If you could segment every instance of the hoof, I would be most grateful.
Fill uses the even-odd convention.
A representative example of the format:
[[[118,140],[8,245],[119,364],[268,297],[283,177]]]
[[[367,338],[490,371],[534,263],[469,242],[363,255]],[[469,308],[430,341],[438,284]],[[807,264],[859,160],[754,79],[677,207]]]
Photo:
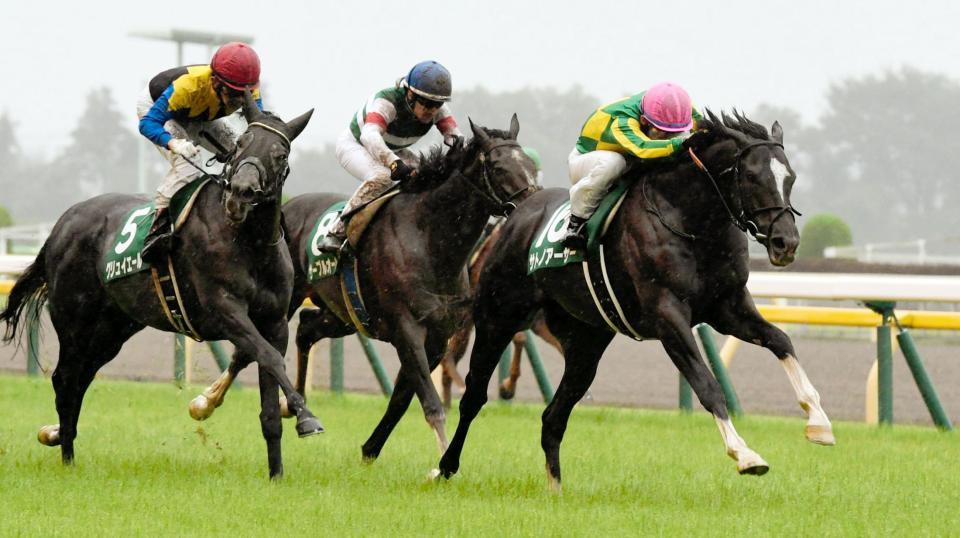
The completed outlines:
[[[766,474],[769,470],[769,465],[761,458],[758,455],[754,454],[752,458],[746,459],[743,461],[738,461],[737,468],[739,474],[744,475],[751,475],[760,476]]]
[[[430,471],[427,476],[427,481],[433,483],[441,482],[440,481],[441,478],[449,478],[444,476],[439,469],[435,468]]]
[[[549,491],[554,494],[562,494],[562,485],[560,479],[559,479],[553,475],[548,465],[546,471]]]
[[[192,400],[189,405],[189,415],[195,420],[202,421],[210,417],[213,413],[216,407],[212,405],[207,397],[203,395],[199,395]]]
[[[831,426],[807,425],[805,428],[805,437],[811,442],[819,445],[832,446],[836,444],[835,438],[833,434]]]
[[[503,386],[500,386],[499,391],[499,395],[501,399],[508,400],[512,400],[515,395],[515,390],[510,390]]]
[[[54,425],[48,425],[44,426],[39,430],[37,438],[40,443],[47,446],[56,446],[60,445],[59,424]]]
[[[314,417],[306,417],[306,418],[299,420],[296,425],[298,436],[302,438],[322,433],[325,431],[319,420]]]

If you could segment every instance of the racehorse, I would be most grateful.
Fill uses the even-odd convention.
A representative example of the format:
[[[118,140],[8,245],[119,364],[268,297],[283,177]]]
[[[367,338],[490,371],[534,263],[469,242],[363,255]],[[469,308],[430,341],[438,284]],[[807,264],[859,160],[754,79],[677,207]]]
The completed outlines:
[[[229,340],[236,348],[235,360],[255,361],[259,367],[262,430],[267,446],[270,478],[282,477],[280,408],[277,396],[279,384],[298,419],[296,429],[301,437],[323,430],[284,372],[283,358],[288,338],[286,314],[293,286],[293,267],[281,228],[281,191],[289,169],[287,163],[291,143],[308,124],[312,110],[286,123],[274,115],[260,112],[248,91],[243,108],[249,126],[234,150],[223,183],[209,183],[199,191],[190,216],[177,233],[181,245],[169,255],[186,311],[195,333],[206,340]],[[98,370],[116,356],[124,342],[146,326],[172,331],[149,272],[135,273],[107,284],[100,263],[131,209],[148,201],[143,195],[105,194],[74,205],[60,217],[33,264],[18,278],[0,319],[8,324],[4,340],[13,340],[25,309],[31,300],[41,306],[45,301],[60,344],[59,361],[52,376],[60,424],[43,428],[38,437],[44,444],[61,447],[62,460],[66,465],[74,461],[74,443],[83,396]]]
[[[456,384],[461,390],[466,387],[457,370],[457,364],[465,354],[474,325],[471,311],[468,312],[460,327],[450,338],[446,352],[441,361],[442,369],[442,398],[445,408],[450,408],[452,400],[452,385]],[[512,339],[513,349],[508,374],[499,385],[499,394],[502,399],[508,400],[514,397],[521,370],[522,355],[527,339],[527,332],[518,332]],[[480,275],[487,259],[493,251],[502,232],[502,219],[492,229],[473,255],[469,268],[470,290],[475,290],[479,282]],[[559,342],[547,326],[541,311],[534,316],[530,330],[562,354],[562,350]]]
[[[383,206],[369,225],[353,255],[358,259],[357,277],[370,322],[365,329],[372,337],[392,343],[402,364],[386,412],[362,448],[364,461],[375,460],[393,429],[416,393],[427,421],[434,432],[441,452],[446,449],[445,413],[429,374],[442,358],[448,340],[469,307],[470,295],[466,272],[469,257],[490,215],[507,215],[524,199],[537,190],[534,164],[516,141],[520,123],[514,114],[508,132],[480,127],[470,122],[473,137],[467,146],[457,145],[444,154],[436,147],[421,163],[416,179],[401,184],[401,192]],[[308,296],[318,308],[301,310],[296,338],[299,372],[296,385],[303,391],[308,352],[318,340],[355,334],[357,327],[351,323],[338,278],[326,278],[314,284],[308,283],[306,254],[313,226],[325,209],[344,199],[336,194],[309,194],[296,197],[284,205],[284,216],[289,232],[287,239],[295,260],[295,285],[288,312],[291,317]],[[223,376],[197,400],[205,415],[222,402],[223,392],[238,371],[232,363]]]
[[[702,360],[690,328],[705,321],[721,332],[769,348],[780,360],[807,416],[806,437],[814,443],[834,445],[831,423],[821,407],[818,394],[799,365],[790,338],[760,316],[746,287],[748,273],[747,230],[766,248],[770,262],[780,266],[792,263],[799,239],[789,195],[796,177],[784,153],[782,128],[775,122],[769,135],[765,128],[739,115],[717,117],[709,111],[698,132],[685,141],[681,157],[628,171],[626,179],[632,183],[602,242],[606,255],[604,272],[622,311],[621,317],[635,338],[658,338],[671,359],[718,424],[728,455],[736,460],[739,473],[764,474],[769,465],[741,439],[730,421],[721,389]],[[559,490],[561,479],[559,450],[570,412],[594,379],[598,362],[615,333],[596,305],[584,277],[587,268],[576,264],[528,273],[528,248],[547,220],[567,198],[567,191],[550,189],[528,198],[505,224],[503,234],[481,277],[474,305],[476,335],[457,429],[434,474],[448,478],[457,471],[468,428],[487,399],[486,388],[502,350],[538,309],[543,308],[550,331],[561,341],[566,368],[555,396],[543,413],[541,440],[550,485]]]

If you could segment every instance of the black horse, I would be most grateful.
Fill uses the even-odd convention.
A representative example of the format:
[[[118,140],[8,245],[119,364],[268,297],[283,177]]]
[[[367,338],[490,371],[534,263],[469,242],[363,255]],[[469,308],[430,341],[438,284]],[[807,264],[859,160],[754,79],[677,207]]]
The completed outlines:
[[[368,330],[373,337],[392,343],[402,363],[386,413],[362,448],[364,460],[375,459],[416,393],[427,421],[435,433],[441,453],[447,446],[444,408],[429,376],[444,354],[448,340],[463,319],[471,297],[466,270],[470,255],[490,215],[508,215],[518,203],[537,190],[534,165],[516,141],[520,123],[513,115],[509,133],[470,124],[474,136],[466,147],[455,147],[443,155],[437,147],[420,165],[417,179],[402,186],[402,192],[384,206],[370,224],[356,252],[359,265],[357,272],[365,304],[371,318]],[[306,250],[314,224],[325,209],[344,198],[334,194],[307,194],[295,198],[284,206],[284,216],[289,230],[288,241],[295,260],[295,287],[289,310],[291,317],[308,296],[318,308],[302,310],[296,340],[298,351],[298,389],[303,391],[308,353],[312,345],[323,338],[341,337],[357,332],[345,307],[338,278],[330,278],[311,285],[307,280]],[[195,401],[205,416],[222,402],[223,392],[242,365],[232,365],[216,383]]]
[[[830,422],[820,406],[819,397],[798,363],[789,337],[760,316],[745,286],[748,278],[747,238],[743,232],[749,230],[766,247],[770,261],[779,266],[792,262],[799,240],[789,196],[795,177],[782,148],[782,128],[775,122],[770,137],[765,128],[741,116],[718,118],[710,112],[698,132],[685,142],[684,153],[674,160],[627,172],[632,185],[603,242],[608,276],[626,321],[639,338],[657,338],[707,410],[714,415],[727,449],[741,473],[764,474],[768,464],[738,436],[728,416],[722,391],[701,358],[690,328],[704,321],[726,334],[767,347],[780,359],[807,416],[806,438],[818,444],[834,444]],[[487,399],[487,384],[504,348],[539,308],[545,310],[547,325],[563,346],[566,369],[555,396],[542,415],[542,442],[550,483],[559,489],[561,478],[559,448],[572,409],[593,381],[599,360],[615,333],[596,307],[579,263],[527,274],[528,247],[545,222],[567,198],[567,191],[551,189],[529,198],[505,224],[502,236],[481,277],[474,309],[476,336],[457,430],[435,473],[448,478],[458,470],[461,451],[470,425]]]
[[[262,431],[267,444],[270,477],[282,476],[280,409],[277,394],[280,386],[298,418],[297,431],[303,437],[323,430],[287,377],[282,358],[289,337],[286,316],[293,285],[293,267],[281,228],[281,192],[288,170],[287,162],[291,142],[307,126],[312,110],[287,123],[270,114],[260,112],[247,91],[244,110],[249,127],[239,139],[230,163],[227,184],[209,183],[196,197],[191,215],[178,233],[180,246],[172,252],[171,259],[188,316],[196,333],[205,340],[230,340],[236,348],[235,360],[254,360],[259,366]],[[149,272],[133,274],[105,285],[100,263],[128,212],[148,200],[142,195],[105,194],[77,204],[61,216],[34,262],[16,282],[0,320],[7,322],[6,342],[14,338],[28,302],[46,303],[60,343],[59,361],[52,377],[60,423],[41,430],[40,441],[51,446],[60,445],[64,464],[73,462],[77,422],[84,394],[99,369],[116,356],[124,342],[146,326],[172,331]]]

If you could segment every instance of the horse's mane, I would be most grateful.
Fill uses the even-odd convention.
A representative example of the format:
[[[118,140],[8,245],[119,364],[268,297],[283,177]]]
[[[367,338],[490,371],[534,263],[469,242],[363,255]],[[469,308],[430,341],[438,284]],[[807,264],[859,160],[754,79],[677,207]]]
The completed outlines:
[[[401,191],[408,193],[418,193],[434,189],[446,181],[460,167],[463,162],[470,162],[476,158],[480,143],[478,137],[473,137],[460,151],[452,150],[444,151],[444,145],[440,143],[429,148],[425,152],[421,152],[418,175],[414,178],[401,184]],[[479,127],[492,138],[508,139],[510,135],[507,131],[483,127]]]
[[[763,140],[771,140],[769,133],[764,126],[749,119],[741,112],[735,109],[732,111],[732,115],[724,111],[718,116],[711,110],[705,107],[703,117],[697,121],[697,130],[693,135],[702,139],[701,145],[706,146],[734,138],[728,131],[736,131],[748,137]],[[670,158],[665,158],[640,161],[640,165],[632,168],[630,174],[635,177],[642,174],[672,173],[680,163],[689,162],[689,154],[685,151],[678,151]]]

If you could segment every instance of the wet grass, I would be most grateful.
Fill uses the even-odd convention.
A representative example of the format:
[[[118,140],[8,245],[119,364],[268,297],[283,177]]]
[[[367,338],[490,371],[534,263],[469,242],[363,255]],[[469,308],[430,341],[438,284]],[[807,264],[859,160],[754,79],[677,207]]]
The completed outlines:
[[[57,422],[49,381],[0,376],[0,535],[271,535],[459,536],[546,535],[550,536],[647,535],[939,535],[960,533],[960,448],[956,434],[942,434],[931,428],[897,427],[882,430],[861,424],[837,423],[838,447],[817,447],[803,440],[801,419],[750,417],[736,421],[741,434],[772,466],[764,477],[738,476],[709,415],[586,406],[574,411],[563,448],[564,493],[556,496],[547,490],[539,444],[539,405],[489,405],[472,429],[459,474],[448,482],[427,483],[425,477],[439,459],[433,438],[415,403],[374,465],[361,465],[359,448],[385,408],[385,400],[377,396],[313,394],[310,402],[328,430],[324,435],[298,440],[290,422],[285,422],[284,450],[286,477],[277,484],[267,481],[265,449],[258,422],[259,402],[256,389],[233,390],[215,416],[201,425],[188,418],[186,407],[196,390],[181,391],[170,385],[97,380],[88,394],[77,439],[77,465],[61,467],[59,450],[40,446],[34,438],[40,425]],[[457,422],[455,410],[448,419],[451,429]]]

